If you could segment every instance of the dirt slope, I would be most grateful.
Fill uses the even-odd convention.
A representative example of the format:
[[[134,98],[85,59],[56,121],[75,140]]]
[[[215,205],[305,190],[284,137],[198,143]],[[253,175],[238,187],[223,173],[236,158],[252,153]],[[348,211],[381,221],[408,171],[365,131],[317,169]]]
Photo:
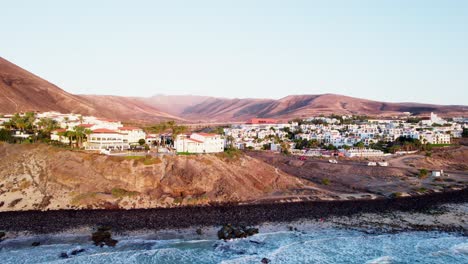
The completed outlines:
[[[20,145],[0,144],[0,206],[0,211],[34,209],[97,208],[145,208],[167,206],[176,206],[180,204],[204,204],[214,201],[240,201],[251,200],[270,195],[288,194],[291,190],[304,187],[301,180],[276,170],[271,166],[261,161],[245,156],[235,159],[230,159],[222,155],[178,156],[167,156],[143,160],[115,157],[65,150],[44,145]]]

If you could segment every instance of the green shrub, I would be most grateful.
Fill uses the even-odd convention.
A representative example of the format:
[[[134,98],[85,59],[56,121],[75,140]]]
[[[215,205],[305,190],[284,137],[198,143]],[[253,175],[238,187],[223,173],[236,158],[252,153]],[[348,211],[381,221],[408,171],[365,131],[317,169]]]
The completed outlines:
[[[422,193],[426,192],[427,191],[428,191],[426,188],[422,187],[418,188],[414,191],[416,191]]]
[[[420,169],[419,172],[418,178],[422,179],[426,178],[428,174],[428,170],[426,169]]]
[[[112,196],[116,198],[131,197],[132,197],[139,194],[139,192],[134,191],[130,191],[120,188],[113,188],[111,191]]]
[[[321,183],[324,185],[330,185],[330,180],[327,178],[323,178],[325,179],[322,179]]]
[[[392,193],[391,197],[394,198],[402,197],[402,193],[400,192],[395,192],[393,193]]]

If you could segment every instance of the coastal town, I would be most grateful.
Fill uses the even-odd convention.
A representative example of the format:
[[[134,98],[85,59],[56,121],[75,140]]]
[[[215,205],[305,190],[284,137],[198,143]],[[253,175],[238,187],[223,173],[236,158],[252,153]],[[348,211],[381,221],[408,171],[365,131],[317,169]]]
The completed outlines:
[[[254,118],[242,124],[227,124],[217,127],[208,126],[193,132],[186,126],[177,124],[173,121],[163,122],[157,125],[141,127],[124,125],[121,121],[74,114],[64,114],[56,112],[33,113],[29,112],[0,116],[1,140],[25,143],[41,138],[50,143],[61,144],[109,155],[120,155],[131,153],[186,154],[218,153],[231,149],[267,151],[314,157],[340,157],[379,158],[394,154],[409,154],[421,150],[430,150],[431,146],[450,146],[453,142],[467,134],[468,126],[468,118],[463,117],[444,119],[433,113],[426,117],[403,116],[391,118],[375,118],[363,116],[341,116],[337,115],[309,117],[305,119],[281,120],[261,118]]]

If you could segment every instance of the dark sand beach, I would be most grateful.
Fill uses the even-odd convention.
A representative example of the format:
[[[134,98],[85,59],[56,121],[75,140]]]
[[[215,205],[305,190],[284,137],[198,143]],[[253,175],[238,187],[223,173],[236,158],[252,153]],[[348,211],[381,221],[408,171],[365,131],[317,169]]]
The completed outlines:
[[[457,191],[434,193],[418,196],[389,199],[330,201],[317,201],[245,205],[221,205],[152,209],[118,210],[72,210],[0,212],[0,229],[9,232],[27,232],[39,234],[60,232],[85,227],[110,226],[114,231],[119,232],[148,229],[155,230],[187,228],[197,226],[215,226],[229,223],[233,224],[256,225],[267,222],[289,222],[304,219],[319,219],[334,216],[350,216],[362,213],[382,213],[396,211],[422,211],[437,205],[448,203],[468,203],[468,188]],[[445,230],[449,231],[465,231],[463,230]]]

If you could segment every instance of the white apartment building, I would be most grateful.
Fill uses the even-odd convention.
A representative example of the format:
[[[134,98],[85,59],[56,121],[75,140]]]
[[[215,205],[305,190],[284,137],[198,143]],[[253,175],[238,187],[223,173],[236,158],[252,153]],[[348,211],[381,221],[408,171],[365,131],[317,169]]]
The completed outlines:
[[[143,129],[136,127],[119,127],[117,131],[118,132],[122,134],[124,138],[124,142],[130,144],[136,144],[138,143],[140,139],[142,139],[146,140],[146,134],[143,130]]]
[[[450,134],[443,133],[437,132],[428,131],[424,133],[421,133],[420,135],[420,139],[423,144],[425,143],[434,144],[450,144],[451,140]]]
[[[348,150],[342,149],[339,151],[341,152],[347,157],[383,157],[384,155],[384,153],[383,152],[379,150],[369,149],[363,149],[353,148]]]
[[[89,150],[117,149],[123,150],[129,148],[129,144],[126,142],[124,142],[124,134],[120,133],[116,131],[104,128],[93,130],[92,134],[89,135],[88,140],[85,144],[85,149]]]
[[[200,153],[218,153],[224,151],[225,140],[221,136],[217,134],[201,133],[194,133],[190,135],[178,135],[175,143],[175,147],[177,152]]]

